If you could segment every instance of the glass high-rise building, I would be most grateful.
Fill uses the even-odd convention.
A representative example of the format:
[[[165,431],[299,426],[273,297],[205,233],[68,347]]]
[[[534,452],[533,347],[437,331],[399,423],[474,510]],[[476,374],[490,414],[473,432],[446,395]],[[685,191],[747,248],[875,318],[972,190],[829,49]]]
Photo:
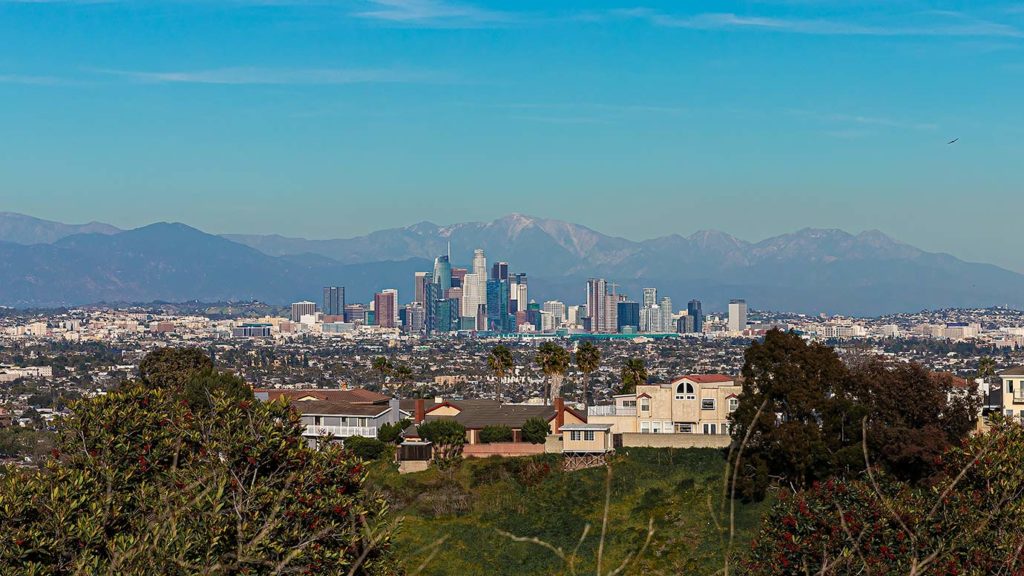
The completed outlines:
[[[627,332],[631,331],[635,332],[639,331],[640,317],[640,303],[633,301],[617,302],[617,328],[619,332]]]
[[[324,315],[335,316],[343,316],[345,304],[345,287],[323,287],[323,301],[321,309]]]
[[[493,280],[509,280],[509,266],[508,262],[502,262],[500,261],[493,264],[491,278]]]
[[[700,300],[694,299],[688,302],[687,310],[688,316],[693,318],[693,326],[692,331],[696,333],[701,333],[703,330],[704,317],[702,311],[702,304]]]
[[[509,312],[508,308],[509,302],[509,283],[505,280],[499,280],[493,279],[487,281],[487,291],[486,295],[488,330],[495,332],[504,333],[511,331],[510,327]]]
[[[448,255],[440,255],[435,260],[433,274],[433,282],[441,286],[442,293],[452,287],[452,267]]]

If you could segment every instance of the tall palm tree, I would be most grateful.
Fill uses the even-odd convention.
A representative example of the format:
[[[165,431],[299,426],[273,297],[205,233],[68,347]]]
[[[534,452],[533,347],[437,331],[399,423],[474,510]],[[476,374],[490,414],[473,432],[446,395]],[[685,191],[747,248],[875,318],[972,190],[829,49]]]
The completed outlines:
[[[977,377],[984,379],[987,382],[989,378],[990,378],[996,374],[996,361],[991,357],[985,356],[980,358],[978,364]]]
[[[387,375],[392,371],[393,367],[390,361],[384,356],[377,356],[372,361],[372,369],[376,371],[380,374],[381,382],[381,388],[383,391]]]
[[[585,406],[589,406],[589,384],[590,374],[598,369],[601,362],[601,352],[591,341],[586,341],[576,350],[576,363],[577,367],[584,377],[583,384],[583,401]]]
[[[567,349],[552,342],[546,342],[540,345],[536,358],[536,362],[548,379],[548,389],[545,395],[545,405],[560,392],[561,383],[568,369],[570,362],[570,355]]]
[[[413,375],[413,370],[409,365],[402,363],[393,369],[393,374],[398,381],[400,389],[404,395],[408,384],[412,379]]]
[[[489,353],[487,359],[488,366],[497,378],[496,389],[497,402],[501,404],[502,382],[503,378],[514,368],[514,360],[511,351],[504,345],[496,345]]]
[[[636,392],[636,386],[647,382],[648,374],[645,365],[644,360],[640,358],[631,358],[626,360],[621,369],[621,375],[622,383],[619,392],[622,394],[631,394]]]

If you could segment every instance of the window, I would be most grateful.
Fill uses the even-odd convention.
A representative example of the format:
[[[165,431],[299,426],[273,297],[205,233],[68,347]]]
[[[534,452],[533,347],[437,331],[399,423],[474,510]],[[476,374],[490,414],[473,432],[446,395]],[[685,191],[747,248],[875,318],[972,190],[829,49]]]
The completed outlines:
[[[1008,417],[1012,417],[1013,415],[1013,411],[1012,409],[1008,409],[1005,411],[1005,415]]]
[[[579,441],[580,439],[580,431],[571,431],[570,434],[570,439],[573,441]]]
[[[716,402],[714,398],[707,398],[701,400],[701,410],[716,410]]]
[[[586,441],[594,441],[595,437],[595,432],[591,430],[588,430],[583,433],[585,442]]]
[[[650,423],[646,421],[640,423],[640,432],[643,433],[650,433]]]
[[[693,433],[693,424],[689,423],[675,423],[675,433]]]
[[[645,398],[641,400],[641,411],[647,412],[650,411],[650,402],[649,398]]]
[[[653,421],[651,424],[651,432],[656,434],[661,432],[661,423],[657,421]]]
[[[676,390],[675,399],[678,400],[692,400],[696,398],[694,389],[692,383],[684,382],[679,384]]]
[[[733,397],[735,398],[729,398],[728,405],[729,412],[732,412],[738,409],[739,403],[739,402],[738,398]]]
[[[635,408],[637,404],[635,400],[625,400],[622,404],[624,408]]]
[[[704,424],[703,426],[704,434],[710,434],[712,435],[717,434],[716,424]]]

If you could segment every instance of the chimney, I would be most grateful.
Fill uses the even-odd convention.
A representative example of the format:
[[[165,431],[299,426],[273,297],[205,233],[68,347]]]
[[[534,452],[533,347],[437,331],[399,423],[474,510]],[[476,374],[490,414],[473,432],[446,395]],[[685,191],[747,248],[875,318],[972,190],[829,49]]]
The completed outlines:
[[[424,399],[418,398],[415,402],[415,411],[414,418],[416,424],[420,424],[425,418],[425,412]]]
[[[556,411],[555,420],[556,425],[555,430],[556,433],[560,432],[562,427],[564,423],[564,401],[562,397],[557,397],[554,402],[554,406]]]

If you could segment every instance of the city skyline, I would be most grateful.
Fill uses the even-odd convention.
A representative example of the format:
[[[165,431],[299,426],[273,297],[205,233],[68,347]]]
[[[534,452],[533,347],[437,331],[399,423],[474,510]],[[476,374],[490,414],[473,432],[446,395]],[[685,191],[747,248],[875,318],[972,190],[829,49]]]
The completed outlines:
[[[592,3],[585,8],[538,3],[410,1],[368,2],[0,2],[0,33],[8,42],[0,67],[0,116],[9,134],[0,148],[0,207],[69,222],[102,219],[124,228],[172,219],[220,233],[270,229],[286,235],[322,238],[363,234],[398,222],[487,220],[511,212],[544,214],[635,240],[714,227],[750,240],[808,226],[854,230],[880,229],[923,248],[1024,270],[1020,255],[1003,236],[1014,224],[1022,130],[1016,96],[1024,85],[1020,61],[1024,15],[1014,3],[869,3],[870,11],[844,2]],[[319,208],[305,218],[281,221],[280,206],[287,202]],[[627,203],[661,207],[626,219],[610,207]]]

